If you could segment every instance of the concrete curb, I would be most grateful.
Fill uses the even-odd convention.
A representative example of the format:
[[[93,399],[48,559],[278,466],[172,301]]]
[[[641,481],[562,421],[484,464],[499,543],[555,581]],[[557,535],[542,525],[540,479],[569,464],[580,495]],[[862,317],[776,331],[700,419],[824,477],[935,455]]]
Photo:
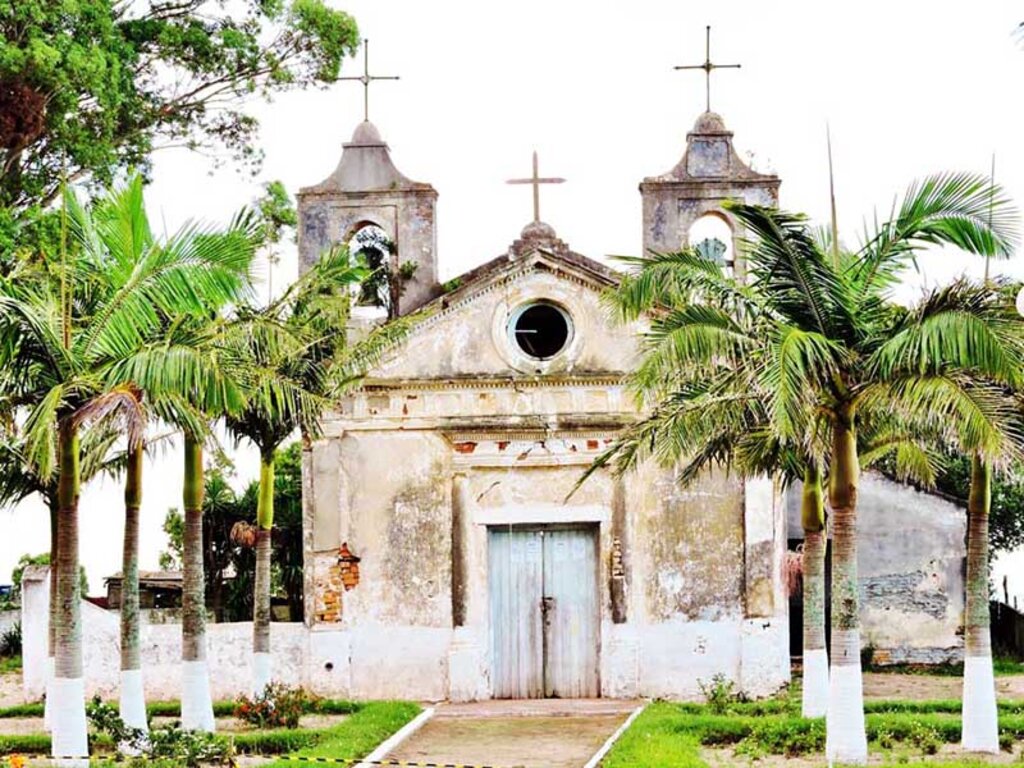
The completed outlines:
[[[604,743],[585,765],[584,768],[596,768],[604,758],[624,732],[631,726],[634,721],[644,710],[648,703],[646,702],[636,708],[619,727]]]
[[[428,721],[432,718],[435,712],[435,707],[427,707],[416,717],[401,728],[380,744],[358,764],[357,768],[365,768],[370,764],[382,761],[386,756],[417,731]]]

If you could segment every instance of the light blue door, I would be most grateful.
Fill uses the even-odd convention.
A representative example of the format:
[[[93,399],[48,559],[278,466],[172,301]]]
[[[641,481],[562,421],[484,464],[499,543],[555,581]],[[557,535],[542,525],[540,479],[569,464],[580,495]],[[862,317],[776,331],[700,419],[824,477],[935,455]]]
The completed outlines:
[[[491,528],[489,536],[489,588],[491,611],[492,692],[495,698],[594,697],[599,695],[598,668],[598,578],[596,528],[512,528]]]
[[[545,696],[561,698],[585,698],[598,696],[598,612],[596,539],[594,529],[573,528],[544,531],[544,586]]]

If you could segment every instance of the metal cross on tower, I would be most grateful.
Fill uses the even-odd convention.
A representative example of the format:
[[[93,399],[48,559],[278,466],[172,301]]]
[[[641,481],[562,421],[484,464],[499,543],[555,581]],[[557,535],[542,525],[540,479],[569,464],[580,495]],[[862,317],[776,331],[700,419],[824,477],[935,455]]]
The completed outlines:
[[[539,207],[539,185],[544,184],[558,184],[567,181],[563,178],[555,177],[539,178],[538,167],[538,155],[534,150],[532,160],[532,177],[520,179],[512,179],[507,181],[508,184],[531,184],[533,187],[533,204],[534,222],[540,222]]]
[[[673,68],[676,70],[704,70],[706,77],[706,111],[710,112],[710,76],[712,71],[716,69],[727,68],[734,68],[738,69],[742,66],[738,64],[721,65],[712,63],[710,59],[710,26],[706,26],[706,58],[704,64],[677,66]]]
[[[364,88],[364,120],[368,122],[368,100],[369,86],[372,81],[381,80],[396,80],[401,79],[397,76],[374,76],[369,74],[368,63],[368,52],[369,40],[365,38],[363,42],[364,54],[364,74],[361,76],[350,76],[337,78],[343,81],[358,81],[362,83]]]

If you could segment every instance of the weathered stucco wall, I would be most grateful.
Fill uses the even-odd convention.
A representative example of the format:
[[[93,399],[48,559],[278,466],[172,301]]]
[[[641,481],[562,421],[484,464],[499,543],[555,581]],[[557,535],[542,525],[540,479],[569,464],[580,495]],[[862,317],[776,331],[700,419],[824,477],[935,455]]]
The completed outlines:
[[[964,569],[966,524],[966,510],[942,498],[890,480],[875,472],[863,473],[858,496],[858,565],[861,603],[862,643],[875,649],[874,658],[877,663],[936,663],[961,659],[963,639],[961,632],[964,604]],[[791,538],[801,538],[798,488],[790,494],[789,515]]]

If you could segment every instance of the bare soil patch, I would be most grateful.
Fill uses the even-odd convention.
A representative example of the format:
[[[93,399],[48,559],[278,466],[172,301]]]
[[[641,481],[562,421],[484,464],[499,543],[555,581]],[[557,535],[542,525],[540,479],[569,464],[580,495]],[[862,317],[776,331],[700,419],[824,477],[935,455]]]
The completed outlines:
[[[7,707],[27,703],[23,692],[21,672],[14,672],[0,675],[0,707]]]
[[[443,763],[489,765],[511,768],[581,768],[624,720],[625,714],[611,715],[538,717],[522,716],[473,718],[469,717],[435,717],[390,755],[390,759]]]
[[[962,694],[962,678],[954,676],[890,673],[865,673],[863,677],[864,695],[866,699],[897,699],[921,701],[934,700],[959,699]],[[1024,699],[1024,674],[995,677],[997,696],[1002,699]]]

